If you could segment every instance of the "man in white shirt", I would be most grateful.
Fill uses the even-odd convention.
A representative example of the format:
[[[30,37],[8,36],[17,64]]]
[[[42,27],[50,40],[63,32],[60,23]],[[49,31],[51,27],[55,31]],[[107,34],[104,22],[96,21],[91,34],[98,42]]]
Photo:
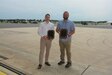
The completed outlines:
[[[45,17],[45,21],[41,23],[38,29],[38,33],[41,37],[40,42],[40,48],[39,61],[38,69],[41,69],[43,62],[43,58],[45,49],[46,49],[45,60],[45,65],[50,66],[51,66],[51,65],[48,60],[49,56],[50,49],[51,47],[52,39],[49,39],[48,36],[48,31],[50,30],[54,30],[54,24],[50,22],[50,14],[46,14]]]

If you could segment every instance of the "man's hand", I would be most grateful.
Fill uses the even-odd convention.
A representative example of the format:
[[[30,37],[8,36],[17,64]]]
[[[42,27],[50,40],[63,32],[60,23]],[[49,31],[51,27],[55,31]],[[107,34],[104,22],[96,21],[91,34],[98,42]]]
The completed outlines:
[[[69,33],[68,36],[69,37],[73,34]]]
[[[60,31],[58,27],[57,26],[56,31],[59,35],[60,33]]]
[[[48,37],[46,36],[41,37],[46,40],[48,40]]]
[[[75,31],[68,33],[68,37],[72,36],[75,32]]]

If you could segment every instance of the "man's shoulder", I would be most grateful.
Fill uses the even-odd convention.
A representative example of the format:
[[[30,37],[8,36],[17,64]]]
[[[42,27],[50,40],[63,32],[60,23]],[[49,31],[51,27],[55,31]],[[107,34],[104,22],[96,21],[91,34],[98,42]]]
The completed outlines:
[[[68,19],[68,24],[69,22],[71,26],[72,24],[72,26],[75,25],[73,21],[69,20]]]
[[[45,22],[41,22],[39,25],[39,27],[45,27],[46,25],[46,23]]]
[[[54,26],[54,23],[50,22],[50,25]]]
[[[41,22],[40,25],[44,25],[45,23],[46,22]]]
[[[69,23],[73,23],[73,21],[69,20],[68,21]]]
[[[58,21],[58,26],[62,25],[63,24],[63,20],[59,20],[61,21]]]
[[[64,20],[60,20],[59,22],[58,20],[58,23],[62,23],[63,21]]]

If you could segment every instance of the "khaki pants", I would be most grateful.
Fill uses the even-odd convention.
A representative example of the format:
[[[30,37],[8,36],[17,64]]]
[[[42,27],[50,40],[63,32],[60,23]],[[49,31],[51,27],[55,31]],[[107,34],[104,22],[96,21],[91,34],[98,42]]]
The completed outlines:
[[[61,54],[60,57],[61,61],[65,61],[65,51],[66,49],[67,61],[67,62],[71,62],[71,39],[70,39],[66,41],[59,40],[60,50]]]
[[[45,49],[46,49],[45,60],[45,62],[48,62],[49,54],[51,46],[52,40],[46,40],[42,38],[40,40],[40,49],[39,60],[39,64],[43,64],[43,58]]]

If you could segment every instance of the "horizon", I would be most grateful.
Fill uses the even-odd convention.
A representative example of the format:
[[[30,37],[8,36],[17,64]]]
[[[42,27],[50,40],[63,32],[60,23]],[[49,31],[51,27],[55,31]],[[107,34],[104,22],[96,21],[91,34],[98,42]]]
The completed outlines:
[[[82,0],[84,1],[78,0],[68,0],[70,1],[60,0],[62,1],[58,0],[54,1],[50,0],[23,0],[25,1],[19,0],[0,0],[0,18],[5,19],[39,19],[43,20],[45,15],[45,14],[49,13],[51,16],[51,20],[62,20],[63,18],[63,13],[64,11],[68,11],[70,14],[70,15],[69,19],[73,21],[112,21],[112,17],[111,19],[112,13],[112,8],[111,10],[112,4],[111,6],[112,1],[110,0]]]
[[[9,18],[11,19],[0,19],[1,20],[39,20],[43,21],[45,19],[21,19],[23,18],[15,19],[17,18],[13,19]],[[76,20],[78,21],[74,20],[70,20],[73,21],[77,21],[75,22],[82,21],[87,21],[98,22],[102,21],[102,22],[107,20],[96,20],[98,21],[90,20]],[[55,20],[60,21],[57,19],[50,19],[52,21],[53,20]],[[112,22],[112,21],[106,21],[108,22]],[[62,18],[62,20],[63,20],[63,19]]]

